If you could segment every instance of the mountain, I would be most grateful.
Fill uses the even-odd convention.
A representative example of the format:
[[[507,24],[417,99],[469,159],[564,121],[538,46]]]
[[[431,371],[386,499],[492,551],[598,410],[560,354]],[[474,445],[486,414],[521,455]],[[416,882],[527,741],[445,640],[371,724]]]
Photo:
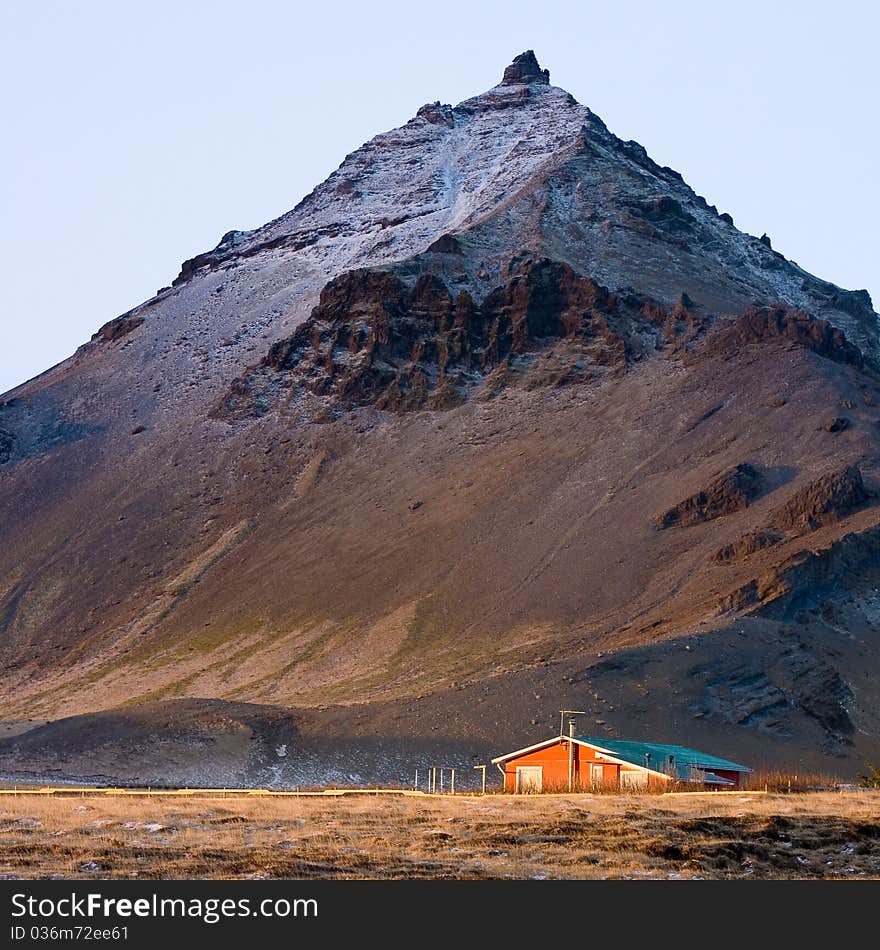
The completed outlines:
[[[429,102],[405,125],[368,141],[294,209],[253,232],[229,231],[215,248],[185,261],[170,287],[104,326],[68,360],[0,398],[0,716],[13,725],[0,745],[0,768],[89,773],[98,747],[153,733],[198,744],[207,735],[267,736],[256,773],[297,761],[273,762],[279,721],[312,750],[368,741],[400,750],[453,747],[481,756],[548,735],[562,706],[584,710],[592,732],[700,745],[746,761],[852,773],[880,752],[877,621],[880,617],[880,381],[877,316],[866,291],[846,291],[803,271],[762,238],[749,236],[636,143],[619,139],[526,52],[508,66],[499,85],[456,106]],[[100,766],[136,779],[143,746],[131,740],[125,764]]]

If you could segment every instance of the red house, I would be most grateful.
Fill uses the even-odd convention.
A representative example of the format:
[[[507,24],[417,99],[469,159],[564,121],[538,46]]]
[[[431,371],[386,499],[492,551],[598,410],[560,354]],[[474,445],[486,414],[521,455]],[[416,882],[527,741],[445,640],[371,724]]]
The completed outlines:
[[[716,789],[738,789],[744,787],[747,774],[751,771],[748,767],[683,746],[612,739],[599,739],[582,736],[558,736],[492,759],[504,776],[504,791],[514,793],[590,790],[604,787],[631,789],[667,788],[678,781]]]

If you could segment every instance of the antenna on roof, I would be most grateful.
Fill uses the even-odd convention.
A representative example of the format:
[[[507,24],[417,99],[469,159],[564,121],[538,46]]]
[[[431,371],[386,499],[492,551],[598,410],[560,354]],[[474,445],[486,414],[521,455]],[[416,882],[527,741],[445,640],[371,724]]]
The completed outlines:
[[[561,709],[560,712],[560,729],[559,733],[560,737],[564,736],[565,732],[564,722],[566,715],[587,715],[586,711],[565,709]]]
[[[568,741],[568,791],[571,792],[574,786],[574,742]],[[564,739],[564,722],[566,715],[586,715],[585,711],[578,710],[562,709],[560,712],[560,739]],[[574,719],[569,719],[569,739],[574,739]]]

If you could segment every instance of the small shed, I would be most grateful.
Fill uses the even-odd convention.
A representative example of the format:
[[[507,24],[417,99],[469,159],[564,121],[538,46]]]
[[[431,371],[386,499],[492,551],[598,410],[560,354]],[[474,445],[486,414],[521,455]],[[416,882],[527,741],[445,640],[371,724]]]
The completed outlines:
[[[677,745],[637,741],[561,735],[492,759],[504,776],[504,791],[514,793],[533,793],[553,791],[587,791],[605,788],[644,789],[665,788],[678,781],[711,789],[738,789],[744,787],[749,767],[713,755]]]

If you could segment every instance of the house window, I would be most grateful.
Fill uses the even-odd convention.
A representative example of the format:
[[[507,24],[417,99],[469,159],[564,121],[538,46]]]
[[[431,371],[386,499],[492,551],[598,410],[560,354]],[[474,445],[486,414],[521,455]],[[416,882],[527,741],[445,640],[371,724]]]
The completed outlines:
[[[538,793],[542,791],[543,781],[543,767],[539,766],[521,766],[516,768],[516,793]]]
[[[637,789],[647,787],[648,782],[648,778],[646,773],[640,771],[630,770],[621,770],[620,775],[620,787],[624,789]]]

